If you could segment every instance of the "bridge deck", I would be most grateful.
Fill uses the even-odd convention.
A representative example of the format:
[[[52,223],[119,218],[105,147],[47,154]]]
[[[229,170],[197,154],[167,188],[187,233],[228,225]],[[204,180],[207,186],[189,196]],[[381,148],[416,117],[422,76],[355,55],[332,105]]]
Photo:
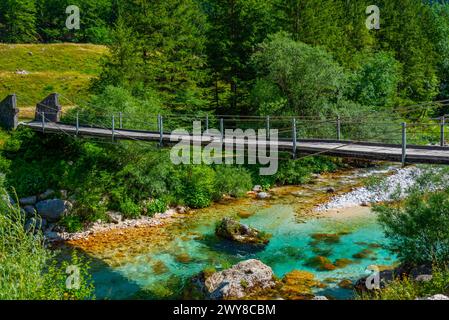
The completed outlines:
[[[298,140],[296,147],[298,154],[305,154],[320,153],[333,156],[357,158],[388,161],[401,162],[402,149],[400,145],[391,145],[376,143],[369,143],[345,141],[321,140]],[[449,164],[449,147],[427,146],[407,146],[407,163],[422,163]],[[152,131],[140,131],[120,129],[114,130],[114,138],[125,140],[160,141],[160,133]],[[220,138],[208,136],[180,136],[173,141],[170,133],[163,133],[163,142],[167,144],[176,143],[182,139],[189,141],[201,142],[203,144],[209,144],[211,141],[220,142]],[[79,126],[78,135],[82,136],[103,137],[112,139],[112,130],[108,129],[91,127],[83,127]],[[46,122],[44,132],[48,133],[63,132],[72,135],[76,135],[76,128],[74,125]],[[292,141],[282,140],[278,142],[278,149],[282,151],[292,151],[293,147]],[[42,124],[39,120],[20,124],[37,131],[42,131]],[[224,143],[232,141],[229,139],[224,139]],[[259,140],[259,144],[265,142]],[[255,143],[250,141],[247,144]]]

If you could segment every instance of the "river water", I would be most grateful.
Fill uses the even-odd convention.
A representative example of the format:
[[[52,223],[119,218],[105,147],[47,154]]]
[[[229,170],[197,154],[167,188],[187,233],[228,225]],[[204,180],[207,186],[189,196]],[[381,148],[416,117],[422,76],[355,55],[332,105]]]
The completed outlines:
[[[192,298],[182,294],[186,281],[204,269],[223,270],[240,261],[252,258],[258,259],[272,268],[276,276],[280,278],[294,270],[309,271],[324,284],[322,288],[314,288],[314,293],[340,299],[353,298],[353,290],[339,287],[340,280],[356,280],[365,274],[366,267],[370,265],[392,265],[396,258],[384,248],[386,240],[373,212],[367,207],[358,207],[319,213],[313,211],[314,206],[329,199],[328,188],[333,187],[336,194],[344,193],[359,185],[361,178],[375,169],[359,169],[334,174],[324,175],[303,186],[275,188],[272,193],[275,197],[269,200],[258,200],[251,196],[237,200],[225,200],[208,208],[177,216],[161,227],[136,228],[111,232],[74,244],[91,257],[93,278],[95,283],[97,299],[153,299]],[[214,235],[214,225],[225,216],[233,217],[246,224],[272,234],[270,243],[264,248],[255,249],[219,240]],[[309,262],[319,256],[328,259],[332,266],[323,267]]]

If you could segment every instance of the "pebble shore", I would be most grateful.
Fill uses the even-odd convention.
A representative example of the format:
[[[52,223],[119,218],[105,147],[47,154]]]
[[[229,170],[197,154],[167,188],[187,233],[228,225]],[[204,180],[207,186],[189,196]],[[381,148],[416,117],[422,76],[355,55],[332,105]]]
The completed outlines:
[[[377,186],[366,187],[366,186],[357,188],[351,192],[331,198],[330,201],[324,204],[317,206],[315,210],[319,212],[336,209],[346,208],[356,206],[366,206],[371,204],[391,201],[393,199],[404,199],[413,187],[417,187],[417,179],[424,174],[439,174],[440,170],[438,167],[425,169],[413,166],[411,167],[397,169],[396,167],[391,169],[392,174],[388,176]],[[432,185],[428,186],[419,186],[429,191],[433,191],[442,188],[442,185]],[[444,181],[446,179],[440,179]]]

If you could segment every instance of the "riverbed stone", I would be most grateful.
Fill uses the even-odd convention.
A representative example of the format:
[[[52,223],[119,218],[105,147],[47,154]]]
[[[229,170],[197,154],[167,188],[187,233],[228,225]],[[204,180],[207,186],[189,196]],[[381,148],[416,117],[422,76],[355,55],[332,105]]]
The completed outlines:
[[[41,201],[36,204],[36,208],[39,215],[44,218],[51,222],[55,222],[61,219],[63,215],[67,213],[71,208],[71,203],[60,199],[52,199],[50,200],[45,200]]]
[[[108,211],[107,214],[108,217],[110,222],[115,223],[113,224],[117,224],[121,222],[122,222],[123,218],[122,214],[120,212]]]
[[[188,213],[188,208],[184,207],[185,206],[178,205],[175,209],[177,213],[181,214],[185,214]]]
[[[21,206],[34,205],[37,201],[37,197],[35,196],[28,196],[30,197],[26,197],[19,199],[19,202]]]
[[[30,217],[35,216],[36,212],[35,207],[32,205],[26,205],[28,206],[24,206],[23,209],[28,217]]]
[[[47,189],[46,191],[40,194],[38,198],[40,199],[38,200],[46,200],[48,199],[55,194],[55,191],[51,189]]]
[[[68,191],[63,189],[59,191],[61,199],[66,200],[68,196]]]
[[[264,233],[254,228],[248,226],[228,217],[224,217],[216,227],[215,232],[218,237],[241,243],[249,244],[264,245],[268,244],[270,235]]]
[[[37,217],[33,217],[29,219],[28,219],[25,224],[25,230],[28,231],[34,230],[45,229],[47,225],[47,221],[45,219],[41,219]]]
[[[262,192],[263,190],[262,186],[260,185],[255,185],[252,190],[254,192]]]
[[[336,192],[335,188],[331,187],[330,187],[326,189],[326,192],[329,193],[335,193]]]
[[[421,275],[417,275],[419,276],[415,277],[415,281],[420,282],[428,282],[432,280],[433,279],[433,275],[429,274],[423,274]]]
[[[257,194],[257,198],[260,199],[267,199],[271,197],[271,195],[269,193],[265,192],[260,192]]]
[[[243,261],[226,270],[214,273],[205,280],[204,285],[208,299],[240,299],[248,296],[260,290],[271,288],[275,285],[274,274],[271,268],[260,261],[255,259],[252,259]]]

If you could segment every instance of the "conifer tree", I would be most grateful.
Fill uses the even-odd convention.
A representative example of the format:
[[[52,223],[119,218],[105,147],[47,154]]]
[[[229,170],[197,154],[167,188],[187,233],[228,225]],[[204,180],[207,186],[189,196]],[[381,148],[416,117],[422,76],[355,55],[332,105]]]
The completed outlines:
[[[36,40],[36,11],[35,0],[3,0],[0,6],[0,39],[6,42],[18,43],[23,42],[32,42]]]

